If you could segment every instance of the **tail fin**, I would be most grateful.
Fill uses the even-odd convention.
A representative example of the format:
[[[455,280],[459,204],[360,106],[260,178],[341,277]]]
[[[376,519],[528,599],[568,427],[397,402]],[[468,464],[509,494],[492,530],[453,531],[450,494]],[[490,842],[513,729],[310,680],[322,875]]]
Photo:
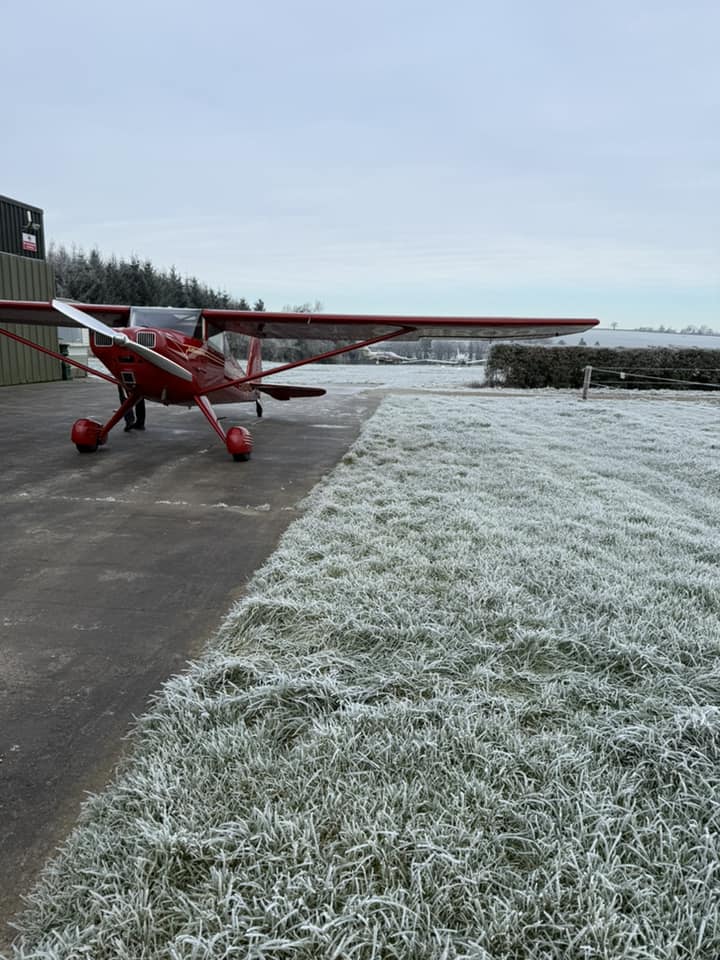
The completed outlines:
[[[247,368],[247,375],[252,376],[262,372],[262,366],[261,347],[262,343],[261,338],[251,337],[249,348]]]

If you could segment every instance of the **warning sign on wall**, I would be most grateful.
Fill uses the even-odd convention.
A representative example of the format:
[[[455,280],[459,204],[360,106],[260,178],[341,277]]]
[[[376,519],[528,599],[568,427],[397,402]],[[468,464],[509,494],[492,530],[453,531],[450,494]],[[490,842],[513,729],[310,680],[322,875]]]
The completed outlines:
[[[37,237],[33,234],[22,232],[22,251],[37,252]]]

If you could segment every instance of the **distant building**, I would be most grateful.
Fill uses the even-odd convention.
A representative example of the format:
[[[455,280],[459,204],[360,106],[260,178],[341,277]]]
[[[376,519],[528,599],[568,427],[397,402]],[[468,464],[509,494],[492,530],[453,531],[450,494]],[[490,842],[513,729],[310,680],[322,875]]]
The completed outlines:
[[[0,300],[50,300],[54,295],[55,289],[54,272],[45,259],[45,243],[43,211],[37,207],[0,195]],[[55,380],[62,378],[62,364],[57,360],[0,335],[0,385],[6,385]],[[7,329],[57,352],[58,348],[58,335],[55,327],[40,327],[16,324],[6,324]]]

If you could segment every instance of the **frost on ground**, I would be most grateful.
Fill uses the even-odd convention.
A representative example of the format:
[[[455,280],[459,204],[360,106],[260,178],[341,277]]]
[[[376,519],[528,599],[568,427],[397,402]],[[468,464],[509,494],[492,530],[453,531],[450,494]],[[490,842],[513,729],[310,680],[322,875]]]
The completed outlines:
[[[396,365],[386,364],[327,364],[311,364],[285,372],[277,377],[284,382],[305,385],[321,386],[331,389],[341,386],[362,386],[401,389],[459,390],[468,389],[471,384],[483,384],[485,379],[485,367],[481,365],[448,366],[436,364],[423,365],[407,364]],[[269,369],[272,365],[268,362],[264,366]]]
[[[168,683],[139,727],[136,750],[109,791],[89,801],[81,824],[34,894],[15,956],[25,958],[457,958],[708,958],[720,957],[720,617],[718,600],[720,445],[717,411],[710,403],[580,402],[573,398],[506,399],[402,397],[386,400],[335,474],[311,496],[308,508],[228,618],[205,660]]]

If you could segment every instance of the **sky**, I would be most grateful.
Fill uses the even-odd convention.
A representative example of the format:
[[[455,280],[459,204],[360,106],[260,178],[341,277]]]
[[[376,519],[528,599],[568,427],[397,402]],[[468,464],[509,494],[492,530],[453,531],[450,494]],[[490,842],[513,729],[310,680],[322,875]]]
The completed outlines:
[[[0,193],[44,208],[47,240],[128,259],[132,254],[252,301],[260,296],[271,309],[320,299],[327,311],[599,317],[603,325],[705,325],[720,331],[720,18],[718,0],[375,0],[254,0],[127,0],[118,6],[83,0],[26,4],[2,0]]]

